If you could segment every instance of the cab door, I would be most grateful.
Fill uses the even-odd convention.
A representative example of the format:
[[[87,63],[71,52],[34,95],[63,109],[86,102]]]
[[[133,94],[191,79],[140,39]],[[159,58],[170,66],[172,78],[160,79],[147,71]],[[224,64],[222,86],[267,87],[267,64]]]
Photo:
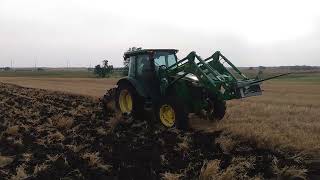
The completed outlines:
[[[155,70],[153,60],[149,54],[142,54],[136,56],[136,78],[142,85],[149,96],[153,99],[157,96],[158,91],[159,87],[158,88],[157,82]]]

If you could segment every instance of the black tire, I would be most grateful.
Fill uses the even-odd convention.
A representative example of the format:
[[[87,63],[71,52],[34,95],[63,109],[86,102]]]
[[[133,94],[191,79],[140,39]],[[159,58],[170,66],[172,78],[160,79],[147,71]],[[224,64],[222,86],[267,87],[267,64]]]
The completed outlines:
[[[174,112],[175,117],[175,121],[173,125],[171,127],[174,127],[181,130],[188,130],[189,128],[189,123],[188,114],[184,106],[179,100],[178,98],[173,96],[169,96],[160,101],[160,102],[156,109],[156,114],[158,122],[162,124],[164,127],[169,128],[171,128],[170,127],[165,125],[161,120],[160,110],[163,106],[167,105],[171,106]]]
[[[141,118],[143,114],[143,98],[139,95],[135,89],[131,84],[124,82],[123,82],[119,84],[116,91],[115,100],[116,105],[117,109],[121,112],[119,101],[120,92],[124,90],[127,90],[130,94],[132,98],[132,110],[130,113],[130,115],[134,118]]]
[[[226,102],[223,100],[218,100],[220,99],[210,97],[209,99],[209,103],[210,105],[207,110],[207,115],[208,119],[212,121],[217,120],[221,120],[224,116],[226,112]]]
[[[214,113],[213,117],[218,120],[221,120],[224,116],[226,112],[226,102],[223,100],[218,100],[214,101],[214,110],[213,114]]]

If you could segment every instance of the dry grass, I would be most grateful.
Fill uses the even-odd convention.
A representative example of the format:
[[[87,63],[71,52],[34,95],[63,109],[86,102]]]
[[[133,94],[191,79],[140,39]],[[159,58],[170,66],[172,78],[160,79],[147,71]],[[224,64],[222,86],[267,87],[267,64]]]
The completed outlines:
[[[182,178],[184,176],[181,174],[176,174],[167,172],[163,174],[162,175],[162,179],[165,180],[178,180]]]
[[[88,160],[88,164],[91,166],[96,166],[101,163],[101,160],[99,156],[99,152],[91,153],[92,152],[88,152],[84,154],[83,153],[82,158]]]
[[[277,159],[274,159],[273,162],[273,167],[272,167],[274,172],[278,175],[278,179],[300,179],[302,180],[307,179],[307,174],[306,176],[307,170],[300,167],[292,166],[286,166],[281,168],[278,166],[278,162]]]
[[[315,84],[304,82],[285,82],[274,81],[263,84],[264,91],[262,96],[254,97],[238,100],[229,101],[227,104],[228,109],[224,119],[218,123],[214,123],[194,118],[191,122],[196,129],[202,129],[209,131],[223,130],[227,134],[231,134],[235,139],[239,139],[249,140],[254,143],[263,148],[267,147],[277,151],[290,151],[306,155],[320,156],[320,84]],[[227,151],[229,145],[232,146],[232,142],[223,142]]]
[[[201,169],[201,171],[199,179],[202,180],[210,180],[218,177],[220,170],[220,161],[218,160],[211,160],[213,161],[205,162],[203,165]]]
[[[11,177],[11,180],[17,180],[26,179],[28,176],[26,172],[25,167],[26,166],[22,165],[16,168],[16,174]]]
[[[99,155],[101,154],[98,152],[87,152],[83,154],[82,155],[81,157],[86,160],[87,160],[87,161],[89,165],[89,166],[93,167],[97,167],[102,169],[106,171],[109,171],[112,167],[112,166],[108,164],[104,164],[102,159],[101,159]]]
[[[63,129],[68,129],[72,127],[73,123],[74,122],[72,118],[68,117],[66,117],[60,114],[61,115],[52,116],[54,117],[50,118],[49,122],[50,122],[57,127]]]
[[[253,170],[254,168],[254,161],[255,161],[254,157],[245,158],[239,157],[235,158],[233,158],[230,165],[225,169],[221,169],[220,166],[220,160],[217,160],[205,161],[201,169],[201,171],[199,177],[200,180],[223,180],[244,179],[254,179],[256,180],[261,179],[265,179],[258,175],[253,177],[251,177],[247,174],[249,170]],[[287,176],[290,178],[293,176]]]
[[[116,112],[114,116],[112,117],[110,117],[109,121],[107,123],[110,128],[110,129],[108,130],[112,132],[121,121],[125,121],[124,120],[120,112]]]
[[[15,125],[15,126],[8,127],[6,130],[6,133],[10,135],[17,135],[19,130],[19,126]]]
[[[0,168],[4,167],[12,163],[14,159],[11,157],[3,156],[2,157],[0,153]]]
[[[179,151],[186,152],[190,149],[190,141],[191,141],[188,136],[181,136],[178,138],[182,140],[182,142],[177,143],[177,147],[176,145],[175,150]]]
[[[101,79],[91,78],[54,78],[42,77],[38,78],[26,77],[0,77],[0,82],[9,83],[20,85],[26,87],[45,89],[60,91],[79,94],[84,95],[88,95],[93,96],[98,98],[102,96],[107,90],[113,87],[116,83],[118,79],[116,78]]]
[[[76,153],[77,153],[85,147],[84,145],[66,145],[66,147]]]
[[[226,130],[233,134],[255,141],[260,147],[270,147],[274,149],[291,150],[296,150],[310,154],[316,154],[320,152],[320,85],[287,83],[268,83],[264,85],[265,92],[263,96],[250,98],[243,100],[235,100],[228,103],[228,111],[225,119],[218,124],[216,128]]]
[[[235,141],[232,137],[223,135],[216,139],[216,142],[220,144],[220,146],[222,149],[224,153],[228,154],[233,150],[236,145],[237,145],[238,141]]]
[[[34,167],[34,171],[33,174],[35,175],[42,171],[45,171],[48,167],[49,166],[44,163],[40,164],[38,164]]]
[[[53,143],[55,141],[62,141],[66,138],[65,137],[61,132],[58,131],[54,133],[48,135],[48,141],[49,143]]]

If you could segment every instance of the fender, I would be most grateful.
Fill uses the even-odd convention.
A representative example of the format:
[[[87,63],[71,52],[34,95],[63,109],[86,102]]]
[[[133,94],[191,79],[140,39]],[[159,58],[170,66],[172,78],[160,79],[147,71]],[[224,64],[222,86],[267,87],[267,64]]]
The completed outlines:
[[[128,83],[134,87],[139,95],[145,98],[147,97],[147,94],[145,90],[141,84],[139,82],[133,78],[127,76],[122,78],[117,82],[117,86],[118,85],[121,83]]]

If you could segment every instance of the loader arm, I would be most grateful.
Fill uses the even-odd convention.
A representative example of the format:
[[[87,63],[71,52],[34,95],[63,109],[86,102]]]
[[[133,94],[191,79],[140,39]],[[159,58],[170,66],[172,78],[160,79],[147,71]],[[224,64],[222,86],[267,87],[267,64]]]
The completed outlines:
[[[163,73],[169,76],[175,76],[182,71],[184,73],[174,80],[168,83],[167,87],[161,89],[165,89],[171,86],[179,80],[186,76],[186,75],[191,74],[195,75],[198,79],[200,84],[214,94],[217,98],[222,99],[231,99],[235,97],[230,96],[231,90],[233,86],[237,81],[235,77],[219,62],[220,53],[218,51],[208,58],[204,60],[194,52],[189,53],[186,57],[177,62],[166,69],[167,73]],[[221,86],[225,91],[221,94]]]
[[[251,79],[248,78],[234,65],[224,56],[218,51],[209,57],[204,60],[193,51],[184,58],[180,60],[176,63],[170,66],[166,69],[166,73],[162,73],[167,77],[163,77],[168,79],[168,76],[179,76],[170,82],[166,81],[161,81],[166,83],[161,84],[162,94],[165,94],[165,90],[176,83],[178,81],[189,74],[195,75],[198,79],[200,84],[210,92],[217,98],[222,100],[226,100],[243,98],[252,96],[261,95],[261,90],[260,85],[262,81],[261,80]],[[230,69],[234,71],[235,75],[230,72],[224,65],[225,62],[231,67]]]

